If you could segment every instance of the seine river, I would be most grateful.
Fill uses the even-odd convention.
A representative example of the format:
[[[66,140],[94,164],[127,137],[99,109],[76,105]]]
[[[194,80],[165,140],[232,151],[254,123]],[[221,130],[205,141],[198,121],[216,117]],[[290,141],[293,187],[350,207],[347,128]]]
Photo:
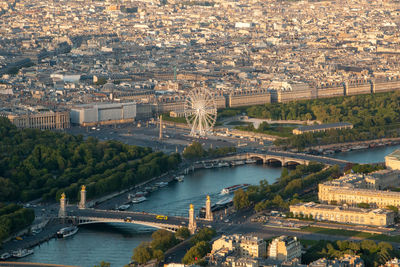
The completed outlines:
[[[79,228],[79,232],[75,236],[65,239],[53,239],[34,249],[35,253],[21,260],[32,262],[50,263],[91,267],[103,260],[111,263],[111,266],[123,266],[129,262],[133,250],[140,242],[150,240],[151,233],[154,229],[138,226],[119,224],[99,224]],[[280,174],[282,169],[259,165],[246,165],[232,168],[224,168],[200,170],[186,176],[184,182],[173,183],[151,194],[145,202],[133,206],[132,210],[145,211],[173,215],[186,215],[190,203],[194,204],[197,210],[204,205],[207,193],[211,196],[212,201],[218,201],[222,197],[218,195],[221,189],[228,186],[242,183],[257,184],[264,179],[272,184]],[[396,149],[400,146],[393,146],[361,151],[355,151],[346,153],[336,154],[333,157],[361,163],[384,162],[384,156]]]

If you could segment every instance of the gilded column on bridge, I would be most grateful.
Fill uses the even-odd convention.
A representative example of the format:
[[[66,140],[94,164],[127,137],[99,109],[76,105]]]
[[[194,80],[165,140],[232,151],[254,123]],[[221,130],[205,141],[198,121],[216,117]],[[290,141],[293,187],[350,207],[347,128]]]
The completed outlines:
[[[80,196],[79,209],[85,209],[86,207],[86,186],[84,185],[82,185],[80,193]]]
[[[66,216],[66,197],[65,193],[63,193],[61,194],[60,203],[60,207],[58,216],[61,218],[65,218]]]
[[[197,228],[195,216],[194,208],[193,204],[190,204],[189,215],[189,223],[188,228],[191,234],[193,234],[195,233]]]
[[[210,197],[211,196],[207,195],[206,206],[206,215],[205,219],[209,221],[213,221],[213,216],[211,208],[211,202]]]

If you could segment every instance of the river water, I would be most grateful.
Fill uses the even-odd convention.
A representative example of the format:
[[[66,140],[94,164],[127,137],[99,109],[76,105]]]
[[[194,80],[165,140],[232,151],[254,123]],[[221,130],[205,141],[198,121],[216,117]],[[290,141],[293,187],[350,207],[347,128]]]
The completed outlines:
[[[367,163],[371,163],[384,162],[384,157],[392,152],[397,149],[400,149],[400,145],[395,145],[397,146],[388,146],[371,149],[361,150],[357,151],[353,151],[342,153],[338,153],[331,156],[332,157],[345,160],[352,162],[365,164]]]
[[[99,224],[80,227],[78,234],[66,239],[53,239],[34,249],[34,254],[20,260],[21,261],[75,265],[86,267],[93,266],[103,260],[111,263],[111,266],[123,266],[129,262],[134,248],[140,244],[140,242],[149,240],[153,229],[147,227],[118,224]],[[281,168],[251,164],[237,167],[199,170],[186,176],[183,182],[174,182],[150,194],[147,201],[131,206],[132,210],[153,212],[162,214],[187,216],[189,205],[193,203],[197,211],[205,204],[207,194],[211,195],[211,199],[214,203],[222,198],[218,193],[225,187],[242,183],[257,184],[264,179],[272,183],[280,176]]]
[[[81,227],[75,236],[65,239],[53,239],[34,249],[35,253],[20,260],[24,261],[73,265],[88,267],[93,266],[103,260],[111,263],[111,266],[123,266],[129,262],[134,248],[144,241],[149,241],[153,229],[141,226],[118,224],[100,224]],[[230,168],[208,169],[200,170],[185,176],[184,182],[175,182],[151,194],[145,202],[131,206],[132,210],[153,212],[162,214],[187,216],[189,204],[193,203],[197,210],[204,205],[207,193],[211,196],[211,201],[216,202],[222,198],[219,194],[222,188],[233,185],[242,183],[257,184],[264,179],[272,183],[280,176],[281,168],[258,165],[247,165]],[[385,147],[367,150],[336,154],[333,157],[361,163],[383,162],[386,155],[394,150],[399,149],[400,146]]]

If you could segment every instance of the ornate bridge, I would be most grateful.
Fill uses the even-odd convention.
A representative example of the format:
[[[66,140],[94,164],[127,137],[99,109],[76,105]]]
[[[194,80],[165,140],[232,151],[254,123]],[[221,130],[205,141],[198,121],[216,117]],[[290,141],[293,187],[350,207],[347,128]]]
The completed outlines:
[[[228,160],[251,159],[258,160],[263,162],[264,164],[277,162],[283,166],[299,164],[308,164],[311,162],[318,162],[329,165],[338,165],[342,168],[347,164],[351,163],[350,162],[343,160],[326,157],[322,156],[318,156],[300,153],[295,153],[283,151],[259,151],[255,152],[251,152],[238,154],[224,159]]]
[[[207,197],[206,204],[206,219],[199,219],[196,223],[196,219],[193,205],[191,203],[189,210],[189,217],[170,216],[141,212],[125,211],[105,210],[86,208],[86,189],[83,185],[80,194],[81,192],[81,200],[78,206],[66,206],[66,195],[63,193],[60,199],[60,204],[59,217],[69,221],[76,225],[92,224],[97,223],[128,223],[142,225],[161,229],[165,229],[169,231],[175,231],[182,227],[188,227],[193,234],[197,229],[197,222],[201,227],[203,227],[210,224],[213,220],[211,209],[211,202],[209,197]]]

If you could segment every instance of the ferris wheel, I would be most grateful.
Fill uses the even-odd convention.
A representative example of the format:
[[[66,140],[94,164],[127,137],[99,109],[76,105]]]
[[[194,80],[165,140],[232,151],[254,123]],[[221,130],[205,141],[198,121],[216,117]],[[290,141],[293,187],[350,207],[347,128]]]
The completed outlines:
[[[191,91],[187,96],[185,102],[184,108],[184,112],[187,122],[191,128],[190,136],[206,136],[212,129],[215,124],[217,116],[217,109],[216,104],[214,100],[214,95],[208,90],[204,88],[198,88]]]

